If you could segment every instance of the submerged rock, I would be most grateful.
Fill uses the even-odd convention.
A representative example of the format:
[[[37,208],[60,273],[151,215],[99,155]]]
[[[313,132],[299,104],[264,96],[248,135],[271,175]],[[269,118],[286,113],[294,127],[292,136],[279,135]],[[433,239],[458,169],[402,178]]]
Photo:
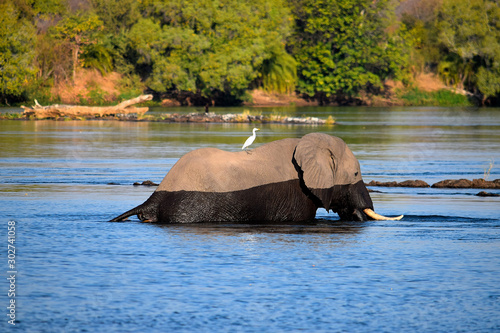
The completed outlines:
[[[483,179],[472,179],[474,180],[460,179],[457,180],[453,179],[444,180],[439,182],[432,185],[433,188],[471,188],[494,189],[500,189],[500,178],[493,181],[487,181]]]
[[[420,188],[425,187],[429,187],[429,184],[421,180],[405,180],[407,181],[399,182],[394,181],[388,182],[386,182],[372,181],[366,185],[368,186],[373,186],[394,187],[416,187]]]
[[[500,178],[493,181],[489,181],[482,179],[475,179],[471,180],[463,179],[448,179],[436,183],[429,187],[435,188],[471,188],[490,189],[500,189]],[[365,185],[369,186],[396,187],[403,187],[424,188],[430,185],[424,181],[420,180],[407,180],[402,182],[390,181],[388,182],[372,181]]]
[[[494,193],[483,191],[482,191],[478,193],[477,192],[476,196],[485,197],[500,197],[500,194]]]
[[[149,180],[147,180],[145,181],[141,182],[143,183],[136,182],[132,185],[137,186],[158,186],[160,185]]]
[[[420,188],[429,187],[429,184],[424,181],[420,180],[407,180],[400,183],[399,182],[399,186],[404,187],[416,187]]]
[[[472,184],[472,181],[465,179],[451,180],[453,179],[448,179],[436,183],[432,185],[432,188],[470,188]]]

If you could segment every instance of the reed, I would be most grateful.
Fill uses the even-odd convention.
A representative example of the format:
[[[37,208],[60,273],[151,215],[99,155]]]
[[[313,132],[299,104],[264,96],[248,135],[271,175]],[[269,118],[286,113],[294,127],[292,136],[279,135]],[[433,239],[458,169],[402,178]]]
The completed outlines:
[[[490,173],[491,171],[494,166],[494,161],[492,158],[489,162],[489,166],[484,169],[484,173],[483,178],[486,182],[487,181],[490,175]]]

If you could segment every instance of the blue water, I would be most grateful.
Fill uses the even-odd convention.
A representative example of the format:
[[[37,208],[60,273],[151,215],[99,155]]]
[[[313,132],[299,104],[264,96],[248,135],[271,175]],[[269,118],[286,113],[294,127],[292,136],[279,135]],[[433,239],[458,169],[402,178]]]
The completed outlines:
[[[237,152],[254,125],[212,125],[75,121],[0,121],[0,237],[4,243],[0,258],[5,279],[0,283],[1,331],[40,332],[470,332],[500,332],[500,197],[476,197],[477,189],[442,189],[372,188],[382,193],[371,193],[376,210],[385,215],[406,214],[402,221],[338,222],[338,216],[319,209],[316,223],[285,225],[240,225],[236,224],[168,225],[142,224],[136,218],[126,223],[107,223],[109,219],[142,202],[154,191],[154,187],[133,187],[132,182],[148,180],[159,182],[180,156],[193,149],[210,146]],[[343,137],[359,159],[365,181],[421,179],[429,183],[450,178],[500,178],[500,110],[428,108],[400,109],[332,108],[298,108],[287,112],[324,117],[332,114],[340,124],[334,126],[262,125],[254,146],[285,137],[299,137],[310,132],[324,132]],[[15,297],[8,297],[7,232],[9,221],[15,221],[16,272]],[[16,299],[15,326],[8,323],[9,300]]]

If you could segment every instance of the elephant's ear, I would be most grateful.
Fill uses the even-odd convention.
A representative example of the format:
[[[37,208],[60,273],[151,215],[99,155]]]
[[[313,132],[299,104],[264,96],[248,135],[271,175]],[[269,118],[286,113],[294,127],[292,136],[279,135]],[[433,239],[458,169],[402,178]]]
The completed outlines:
[[[302,179],[305,185],[321,202],[326,209],[329,209],[333,193],[335,166],[333,153],[329,148],[329,141],[330,136],[324,134],[314,133],[305,136],[301,139],[296,147],[294,155],[295,162],[302,172]]]

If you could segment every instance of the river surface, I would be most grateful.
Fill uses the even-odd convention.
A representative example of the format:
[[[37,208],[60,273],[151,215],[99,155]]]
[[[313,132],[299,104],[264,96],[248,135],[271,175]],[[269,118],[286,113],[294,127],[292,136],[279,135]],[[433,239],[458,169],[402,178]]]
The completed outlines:
[[[240,225],[236,224],[168,225],[144,224],[133,218],[127,223],[110,223],[106,221],[146,200],[155,188],[131,185],[148,179],[158,183],[180,157],[195,148],[212,147],[237,152],[255,125],[245,124],[178,124],[110,121],[32,121],[0,120],[0,225],[2,281],[0,285],[1,331],[38,332],[483,332],[500,332],[500,197],[475,197],[480,190],[389,188],[377,187],[372,195],[376,211],[385,215],[406,214],[402,221],[340,222],[337,215],[319,209],[316,223],[281,225]],[[299,137],[311,132],[322,132],[342,137],[360,161],[365,182],[420,179],[432,184],[443,179],[500,178],[500,109],[444,108],[313,108],[264,108],[254,112],[326,117],[333,116],[339,124],[332,126],[283,125],[263,124],[253,147],[282,138]],[[8,323],[12,299],[15,303],[15,326]],[[230,109],[210,109],[214,112],[242,112],[244,108]],[[8,244],[8,226],[16,233]],[[7,251],[8,245],[15,246],[15,257]],[[182,108],[180,112],[203,111]],[[150,112],[169,111],[156,108]]]

